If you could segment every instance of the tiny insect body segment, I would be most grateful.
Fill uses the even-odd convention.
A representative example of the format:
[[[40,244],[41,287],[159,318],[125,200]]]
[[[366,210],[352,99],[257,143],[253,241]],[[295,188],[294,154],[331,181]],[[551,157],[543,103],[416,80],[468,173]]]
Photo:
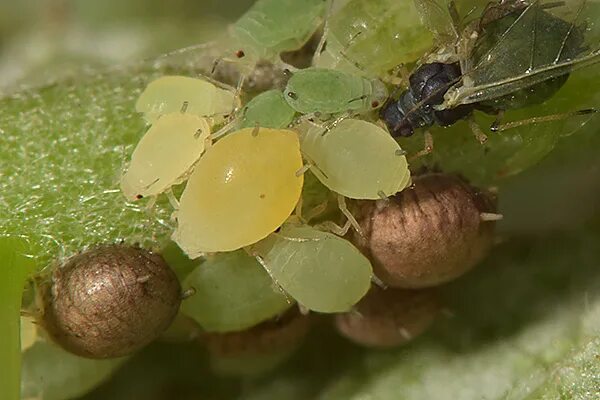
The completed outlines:
[[[561,87],[574,70],[600,62],[600,49],[597,42],[586,40],[585,12],[590,2],[582,0],[568,2],[528,1],[514,0],[489,2],[479,15],[470,14],[467,20],[461,20],[454,1],[416,0],[419,10],[426,24],[438,38],[439,48],[427,56],[410,77],[408,88],[396,98],[391,98],[381,110],[380,115],[392,135],[404,137],[412,135],[416,129],[434,125],[447,126],[470,116],[474,110],[499,115],[505,110],[521,108],[542,103],[552,97]],[[490,128],[494,132],[525,124],[549,121],[581,114],[582,110],[556,116],[538,117],[516,123],[500,124],[499,118]],[[475,126],[473,131],[481,142],[485,141],[485,135]],[[592,109],[583,112],[596,112]]]

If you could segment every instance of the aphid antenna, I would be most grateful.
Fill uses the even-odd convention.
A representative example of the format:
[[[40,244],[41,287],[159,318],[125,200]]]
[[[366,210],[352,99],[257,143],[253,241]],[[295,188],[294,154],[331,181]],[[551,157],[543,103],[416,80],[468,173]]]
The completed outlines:
[[[312,65],[316,65],[325,47],[329,30],[329,21],[331,17],[333,10],[333,6],[334,0],[327,0],[328,5],[327,6],[327,10],[325,14],[323,25],[323,31],[321,37],[313,55],[312,60]]]
[[[555,114],[543,116],[539,116],[512,122],[501,124],[497,117],[490,127],[491,132],[500,132],[519,127],[529,125],[563,120],[579,116],[589,115],[597,113],[600,109],[593,108],[585,109],[564,113]]]
[[[152,277],[152,275],[148,274],[143,276],[137,277],[136,282],[139,283],[145,283],[149,281]]]
[[[484,212],[480,213],[480,220],[483,222],[491,222],[498,221],[503,219],[503,215],[498,213],[493,213]]]
[[[340,123],[346,119],[353,117],[353,115],[351,111],[347,111],[336,117],[333,121],[329,121],[323,124],[324,130],[321,134],[321,137],[325,136],[328,133]]]

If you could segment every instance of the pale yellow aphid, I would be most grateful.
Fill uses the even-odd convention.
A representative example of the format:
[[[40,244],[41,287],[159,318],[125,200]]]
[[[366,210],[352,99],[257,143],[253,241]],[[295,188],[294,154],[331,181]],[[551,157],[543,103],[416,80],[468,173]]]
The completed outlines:
[[[172,237],[189,257],[194,258],[206,252],[232,251],[257,242],[278,228],[291,214],[299,199],[303,183],[303,176],[297,173],[303,166],[297,134],[291,130],[259,128],[244,128],[228,135],[216,142],[199,161],[184,190],[177,215],[178,226]]]
[[[150,128],[142,138],[133,152],[130,165],[121,180],[121,189],[127,199],[131,201],[144,197],[157,195],[166,191],[172,186],[185,180],[204,151],[207,140],[210,134],[210,127],[207,119],[187,113],[176,112],[161,116]]]
[[[405,155],[399,145],[384,129],[370,122],[354,119],[345,119],[329,130],[316,126],[311,127],[302,135],[301,144],[303,152],[312,164],[311,170],[323,184],[331,190],[349,198],[374,200],[384,197],[389,197],[402,190],[410,184],[410,173]]]
[[[136,111],[143,113],[146,120],[151,124],[155,122],[160,115],[181,111],[186,113],[209,118],[216,124],[224,121],[240,104],[239,97],[233,89],[227,89],[224,84],[222,88],[207,80],[181,76],[164,76],[149,83],[136,102]]]

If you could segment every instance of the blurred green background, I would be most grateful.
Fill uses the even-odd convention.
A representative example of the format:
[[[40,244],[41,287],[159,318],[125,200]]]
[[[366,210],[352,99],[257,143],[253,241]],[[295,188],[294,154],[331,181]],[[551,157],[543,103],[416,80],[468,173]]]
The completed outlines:
[[[0,93],[12,90],[19,84],[35,85],[65,75],[83,67],[110,66],[138,60],[179,48],[208,41],[219,30],[242,13],[252,4],[253,0],[110,0],[102,1],[80,0],[35,0],[7,1],[0,1]]]

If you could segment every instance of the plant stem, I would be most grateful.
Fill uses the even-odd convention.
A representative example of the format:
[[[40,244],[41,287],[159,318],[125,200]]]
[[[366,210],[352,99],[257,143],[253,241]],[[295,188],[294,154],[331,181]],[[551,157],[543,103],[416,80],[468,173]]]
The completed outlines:
[[[0,400],[20,400],[20,392],[21,355],[20,342],[20,315],[22,291],[27,277],[34,271],[35,260],[26,253],[30,247],[28,241],[19,237],[0,236],[0,294]]]

